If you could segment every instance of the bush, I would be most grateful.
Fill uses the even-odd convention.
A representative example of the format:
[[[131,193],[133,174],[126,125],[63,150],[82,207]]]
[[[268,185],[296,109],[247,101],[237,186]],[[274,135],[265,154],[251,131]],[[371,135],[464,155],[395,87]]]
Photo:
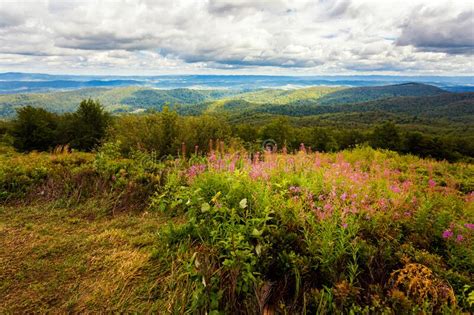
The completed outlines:
[[[152,197],[152,208],[172,216],[186,215],[183,223],[171,226],[161,234],[160,241],[167,253],[186,251],[195,253],[181,270],[193,284],[192,288],[180,288],[182,295],[190,297],[182,302],[191,311],[243,313],[258,309],[292,313],[311,312],[347,313],[352,312],[372,313],[421,311],[438,312],[453,312],[458,306],[454,294],[459,295],[472,278],[470,263],[466,260],[472,253],[472,232],[461,225],[474,219],[461,208],[469,204],[457,193],[455,182],[443,187],[426,178],[424,172],[446,174],[449,164],[420,160],[411,156],[403,157],[393,153],[363,148],[340,154],[268,155],[250,160],[244,155],[210,155],[206,163],[191,165],[181,172],[176,171],[168,179],[165,189]],[[458,222],[455,235],[463,234],[461,241],[444,237],[444,231],[450,227],[454,232],[453,222]],[[405,273],[406,266],[420,266],[424,263],[436,269],[436,276],[427,266]],[[416,288],[408,285],[416,280],[428,286]],[[418,277],[418,269],[425,278]],[[412,172],[413,167],[421,172]]]

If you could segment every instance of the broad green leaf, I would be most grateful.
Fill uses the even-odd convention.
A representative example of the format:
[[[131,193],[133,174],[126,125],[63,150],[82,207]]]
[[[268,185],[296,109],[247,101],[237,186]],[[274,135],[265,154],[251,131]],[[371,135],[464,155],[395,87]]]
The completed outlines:
[[[209,211],[211,207],[210,206],[208,203],[202,203],[201,207],[201,211],[204,212],[205,212]]]
[[[239,204],[240,208],[245,209],[247,206],[247,199],[245,198],[241,200]]]

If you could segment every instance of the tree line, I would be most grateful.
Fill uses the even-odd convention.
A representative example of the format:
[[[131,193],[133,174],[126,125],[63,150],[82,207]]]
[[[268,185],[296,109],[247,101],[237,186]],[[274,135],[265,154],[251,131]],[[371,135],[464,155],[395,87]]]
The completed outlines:
[[[474,156],[474,146],[472,141],[462,137],[433,135],[403,130],[391,121],[376,125],[369,129],[324,127],[305,127],[294,125],[284,116],[278,116],[266,123],[257,125],[249,123],[230,124],[224,116],[212,115],[183,116],[165,106],[161,112],[149,112],[137,115],[131,114],[119,116],[110,116],[98,101],[90,99],[81,102],[75,113],[58,114],[52,113],[44,109],[28,106],[17,110],[16,119],[0,122],[0,136],[15,147],[19,151],[47,151],[66,144],[72,149],[83,151],[92,151],[105,141],[117,142],[124,156],[136,150],[153,151],[162,156],[183,154],[183,152],[205,154],[210,150],[209,143],[217,140],[237,148],[243,148],[252,152],[262,149],[262,142],[270,139],[276,143],[279,149],[286,147],[287,151],[298,150],[303,143],[307,149],[324,152],[342,150],[360,145],[364,145],[427,157],[452,161],[472,161]]]
[[[107,129],[113,119],[103,108],[100,103],[91,99],[81,101],[77,110],[73,113],[59,114],[53,113],[41,108],[36,108],[28,106],[17,109],[17,114],[15,119],[11,121],[9,128],[5,130],[11,137],[11,143],[17,150],[25,152],[32,151],[45,151],[50,150],[59,145],[69,145],[71,148],[82,151],[91,151],[104,139]]]

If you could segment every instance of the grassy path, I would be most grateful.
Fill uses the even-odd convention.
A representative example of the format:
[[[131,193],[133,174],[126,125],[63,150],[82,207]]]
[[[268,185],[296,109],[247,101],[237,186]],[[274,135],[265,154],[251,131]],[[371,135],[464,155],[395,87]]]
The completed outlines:
[[[0,206],[0,276],[0,313],[51,312],[55,313],[71,311],[148,311],[159,308],[153,294],[153,288],[159,284],[158,279],[153,277],[153,270],[150,258],[157,235],[156,231],[163,220],[151,214],[122,214],[114,216],[98,216],[86,209],[93,209],[96,214],[98,209],[91,203],[71,210],[50,204],[45,205],[18,207]]]

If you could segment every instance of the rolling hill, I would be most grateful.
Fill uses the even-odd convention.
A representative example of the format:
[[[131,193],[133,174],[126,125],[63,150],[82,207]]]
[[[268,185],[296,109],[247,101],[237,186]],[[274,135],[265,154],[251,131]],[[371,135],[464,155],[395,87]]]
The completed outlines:
[[[334,87],[318,86],[316,87],[294,89],[262,89],[245,93],[238,94],[232,97],[233,100],[243,100],[248,102],[262,104],[270,102],[274,104],[285,104],[298,101],[315,101],[344,89],[343,87]]]
[[[406,83],[401,84],[382,86],[360,87],[339,90],[321,97],[317,102],[321,105],[331,105],[338,104],[357,103],[394,97],[409,96],[432,96],[447,93],[447,91],[431,85],[416,83]]]
[[[168,90],[139,87],[101,88],[89,88],[62,92],[15,94],[0,95],[0,117],[13,117],[17,108],[24,106],[42,107],[50,111],[59,113],[75,111],[81,100],[88,98],[98,99],[109,112],[116,113],[138,112],[150,109],[161,111],[165,104],[173,105],[179,113],[186,115],[196,115],[204,113],[217,114],[224,114],[237,121],[247,121],[251,115],[253,120],[268,119],[276,115],[295,117],[315,116],[320,115],[338,117],[344,120],[364,120],[368,117],[396,117],[444,120],[470,124],[474,123],[474,93],[451,93],[434,86],[416,83],[369,87],[348,88],[338,87],[314,87],[295,89],[261,89],[250,91],[226,89],[206,89],[202,90],[181,88]]]
[[[139,87],[120,87],[116,88],[89,88],[69,91],[42,93],[8,94],[0,95],[0,117],[14,117],[16,108],[27,106],[41,107],[53,112],[60,113],[74,111],[79,104],[81,100],[88,98],[98,99],[109,112],[132,112],[138,110],[148,109],[161,110],[165,104],[175,105],[179,104],[183,113],[199,113],[205,110],[218,108],[229,102],[224,108],[231,107],[236,104],[244,104],[257,106],[269,102],[273,104],[285,104],[298,101],[313,102],[326,94],[341,90],[341,87],[314,87],[298,89],[261,89],[249,92],[244,90],[220,89],[206,89],[202,90],[181,88],[177,89],[158,89]]]
[[[474,93],[444,93],[444,94],[429,96],[403,96],[358,103],[331,105],[320,105],[318,102],[312,103],[301,104],[297,102],[281,105],[267,104],[257,107],[251,107],[238,110],[234,107],[232,112],[236,115],[240,115],[247,116],[257,114],[284,115],[289,116],[307,116],[333,114],[348,113],[358,113],[367,115],[369,113],[378,113],[379,117],[389,114],[453,120],[468,123],[474,123]]]
[[[91,98],[99,100],[109,112],[131,112],[142,109],[150,109],[161,110],[165,104],[195,105],[234,94],[238,92],[231,90],[207,90],[179,89],[165,90],[137,87],[121,87],[119,88],[91,88],[60,92],[16,94],[8,94],[0,95],[0,117],[14,117],[16,108],[26,106],[41,107],[53,112],[59,113],[70,112],[74,111],[83,99]]]

